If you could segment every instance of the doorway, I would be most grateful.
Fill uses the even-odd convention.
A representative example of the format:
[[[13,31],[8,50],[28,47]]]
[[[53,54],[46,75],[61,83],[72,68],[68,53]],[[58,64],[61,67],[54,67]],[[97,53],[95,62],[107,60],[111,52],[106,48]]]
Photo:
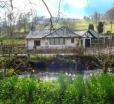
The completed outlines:
[[[85,47],[88,47],[89,49],[90,45],[90,39],[85,39]]]
[[[36,47],[41,45],[40,40],[35,40],[34,43],[34,47],[36,50]]]

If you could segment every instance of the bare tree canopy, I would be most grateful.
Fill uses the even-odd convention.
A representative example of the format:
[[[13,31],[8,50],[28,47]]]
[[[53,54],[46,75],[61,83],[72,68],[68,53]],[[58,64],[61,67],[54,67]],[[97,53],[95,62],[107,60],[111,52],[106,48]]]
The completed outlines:
[[[113,8],[107,11],[105,15],[106,20],[110,21],[110,22],[114,21],[114,6]]]

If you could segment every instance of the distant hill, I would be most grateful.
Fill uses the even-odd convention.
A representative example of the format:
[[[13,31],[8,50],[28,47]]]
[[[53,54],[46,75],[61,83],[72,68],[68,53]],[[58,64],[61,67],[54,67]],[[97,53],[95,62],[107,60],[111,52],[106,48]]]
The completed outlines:
[[[110,21],[114,21],[114,7],[112,8],[105,13],[105,18],[106,20],[112,22]]]

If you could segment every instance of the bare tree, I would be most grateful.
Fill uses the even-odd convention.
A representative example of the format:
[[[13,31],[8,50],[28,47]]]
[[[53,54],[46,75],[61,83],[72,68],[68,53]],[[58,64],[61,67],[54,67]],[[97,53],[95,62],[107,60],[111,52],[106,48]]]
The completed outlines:
[[[114,6],[112,9],[108,10],[105,14],[105,19],[110,22],[111,28],[111,33],[112,31],[112,24],[114,20]]]
[[[114,6],[112,9],[108,10],[105,14],[105,16],[106,20],[111,22],[114,21]]]
[[[53,17],[50,10],[49,9],[45,1],[43,0],[42,1],[46,8],[50,16],[50,30],[53,29],[53,25],[52,18]]]
[[[101,14],[97,12],[94,12],[93,16],[92,17],[94,22],[97,24],[101,17]]]
[[[62,27],[64,27],[64,26],[73,30],[77,29],[76,28],[76,21],[74,20],[68,19],[64,19],[62,23],[61,24]]]

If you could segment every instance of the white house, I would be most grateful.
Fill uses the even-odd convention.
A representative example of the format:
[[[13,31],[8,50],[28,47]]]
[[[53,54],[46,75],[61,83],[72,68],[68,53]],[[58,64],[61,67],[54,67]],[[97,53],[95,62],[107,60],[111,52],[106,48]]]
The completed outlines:
[[[107,44],[108,39],[110,39],[110,36],[105,35],[103,34],[99,34],[96,32],[92,30],[89,30],[85,31],[75,31],[75,33],[80,35],[82,37],[81,40],[81,46],[83,46],[85,48],[92,47],[99,44],[100,45],[100,44],[104,45],[102,44]],[[98,42],[99,40],[99,43]]]
[[[97,32],[96,32],[92,30],[89,30],[85,31],[82,37],[82,46],[86,48],[89,47],[91,47],[92,41],[93,40],[97,39],[99,37]]]
[[[77,34],[73,31],[68,28],[64,27],[60,28],[59,29],[50,31],[51,30],[36,31],[32,31],[27,35],[26,39],[26,43],[27,49],[31,50],[34,49],[48,48],[48,49],[50,48],[51,49],[55,48],[60,49],[71,47],[74,47],[75,48],[79,46],[80,44],[80,40],[81,36]]]

